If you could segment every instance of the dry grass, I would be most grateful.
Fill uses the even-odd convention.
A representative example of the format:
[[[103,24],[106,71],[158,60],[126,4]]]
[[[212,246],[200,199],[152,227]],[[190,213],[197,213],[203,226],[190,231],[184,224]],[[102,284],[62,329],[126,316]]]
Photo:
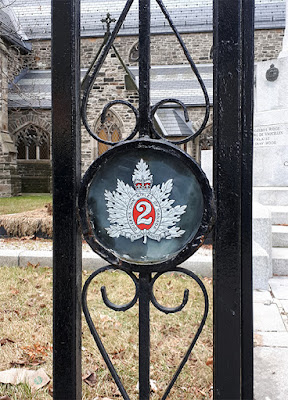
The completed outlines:
[[[0,226],[3,226],[7,234],[8,235],[14,237],[32,237],[38,234],[44,235],[48,237],[52,237],[53,228],[52,225],[52,215],[48,212],[48,208],[44,207],[43,209],[39,209],[15,214],[1,215],[0,218]]]
[[[52,339],[51,329],[52,323],[52,300],[51,296],[52,284],[51,270],[47,269],[19,268],[0,268],[0,280],[1,284],[0,295],[1,300],[0,311],[0,339],[4,339],[4,343],[1,347],[0,356],[0,370],[4,370],[8,369],[12,366],[22,365],[27,368],[37,368],[37,363],[45,367],[46,372],[51,376],[52,369],[52,353],[51,349]],[[31,399],[35,400],[52,398],[48,395],[48,389],[42,390],[36,393],[31,393],[30,387],[26,385],[19,385],[15,387],[1,384],[0,387],[0,394],[9,396],[14,400]],[[5,338],[14,341],[5,343]]]
[[[4,228],[8,236],[17,237],[32,237],[37,235],[44,235],[44,237],[52,237],[52,199],[50,195],[23,196],[8,198],[0,198],[0,227]]]
[[[12,363],[18,362],[28,368],[38,368],[38,364],[45,369],[50,377],[52,374],[52,270],[29,267],[25,268],[0,268],[0,338],[3,342],[0,352],[0,370],[9,369]],[[197,329],[197,323],[201,319],[203,303],[202,295],[190,278],[185,276],[167,275],[160,279],[154,291],[158,301],[167,306],[175,306],[181,303],[184,290],[186,286],[190,291],[190,299],[185,308],[177,314],[165,315],[151,306],[151,378],[155,381],[158,390],[151,396],[152,400],[161,399],[161,395]],[[125,313],[112,311],[103,305],[100,292],[100,286],[105,285],[110,300],[120,304],[131,300],[134,292],[134,285],[125,274],[117,272],[106,272],[96,277],[89,290],[88,299],[91,315],[116,368],[132,400],[138,398],[136,387],[138,379],[138,309],[136,305]],[[207,323],[189,360],[168,399],[190,400],[195,399],[211,399],[212,369],[205,364],[212,355],[212,318],[210,309]],[[82,364],[84,373],[91,372],[96,374],[96,384],[92,387],[83,382],[83,400],[92,400],[98,397],[118,398],[119,392],[108,371],[89,332],[86,322],[83,320]],[[33,394],[27,385],[0,385],[0,396],[7,395],[16,400],[26,400],[51,399],[51,384]],[[206,279],[205,283],[211,300],[212,296],[211,281]],[[83,281],[90,275],[84,272]]]

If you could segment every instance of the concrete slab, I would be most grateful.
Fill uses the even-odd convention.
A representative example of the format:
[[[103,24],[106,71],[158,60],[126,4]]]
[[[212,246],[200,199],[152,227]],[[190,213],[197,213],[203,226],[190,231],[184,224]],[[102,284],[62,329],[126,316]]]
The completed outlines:
[[[254,400],[281,400],[288,399],[288,348],[255,347],[254,352]]]
[[[288,224],[288,206],[268,206],[271,212],[271,218],[272,224]]]
[[[287,313],[288,315],[288,300],[281,300],[281,304],[286,314]],[[287,289],[288,291],[288,288]]]
[[[257,256],[257,251],[260,252],[255,245],[255,241],[260,247],[260,248],[264,249],[268,256],[268,260],[269,274],[272,278],[272,259],[271,255],[272,251],[272,243],[271,220],[271,213],[268,207],[261,204],[253,200],[253,257]],[[262,275],[260,272],[260,276]],[[258,254],[261,255],[261,253]]]
[[[260,289],[265,290],[269,289],[268,280],[272,275],[272,272],[269,263],[269,257],[267,253],[258,243],[253,240],[253,289]]]
[[[39,251],[31,250],[0,250],[0,266],[17,266],[26,267],[28,262],[34,265],[39,264],[42,266],[53,267],[53,262],[52,257],[53,253],[52,250],[43,250]],[[196,254],[179,266],[186,268],[204,277],[212,277],[212,251],[211,251],[204,255],[198,255]],[[83,251],[82,256],[82,268],[88,270],[94,270],[106,265],[108,263],[95,253],[91,251]]]
[[[258,332],[254,334],[254,342],[256,346],[269,347],[281,347],[288,348],[288,332]]]
[[[274,247],[276,248],[272,248],[272,264],[273,274],[278,275],[284,276],[288,276],[288,248],[278,248]]]
[[[253,302],[256,303],[271,304],[272,300],[273,300],[271,295],[270,291],[266,290],[254,290],[253,293]]]
[[[18,266],[19,264],[19,257],[20,251],[18,250],[0,250],[0,254],[1,266]]]
[[[28,263],[30,263],[37,266],[38,262],[40,266],[47,267],[52,267],[52,251],[22,251],[19,256],[19,266],[23,266],[21,267],[27,266]]]
[[[264,205],[269,205],[273,206],[277,205],[282,206],[287,206],[288,204],[288,188],[286,187],[274,187],[270,186],[272,187],[254,187],[253,190],[254,200]]]
[[[268,281],[270,286],[274,297],[281,300],[288,300],[288,277],[283,277],[274,277]]]
[[[211,251],[211,255],[203,256],[198,256],[196,253],[195,255],[191,257],[183,263],[178,266],[188,269],[189,270],[190,270],[198,275],[211,278],[212,276],[212,253]]]
[[[287,247],[288,245],[288,226],[278,225],[273,225],[272,228],[272,246],[275,247]]]
[[[108,264],[105,260],[103,260],[100,256],[95,253],[89,252],[83,252],[82,255],[82,268],[88,270],[95,270],[100,268]]]
[[[281,317],[279,311],[278,307],[274,304],[267,305],[259,303],[255,303],[253,307],[254,311],[254,331],[257,332],[261,331],[262,332],[286,332],[285,326]]]

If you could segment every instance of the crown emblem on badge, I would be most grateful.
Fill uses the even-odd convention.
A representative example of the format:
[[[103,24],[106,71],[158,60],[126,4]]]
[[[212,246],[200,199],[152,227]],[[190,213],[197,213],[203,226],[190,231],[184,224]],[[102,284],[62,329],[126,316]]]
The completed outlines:
[[[160,242],[161,239],[171,239],[180,237],[186,232],[175,225],[180,221],[181,215],[185,213],[186,205],[171,207],[175,200],[169,199],[173,186],[173,178],[159,185],[153,185],[153,176],[150,171],[149,167],[142,158],[137,164],[132,175],[132,180],[134,188],[118,179],[116,190],[112,192],[105,190],[104,196],[105,196],[107,210],[109,215],[108,219],[110,226],[106,229],[109,236],[117,238],[123,236],[133,241],[143,238],[143,243],[147,244],[147,238]]]
[[[141,159],[139,163],[137,165],[132,176],[132,180],[136,191],[150,191],[153,183],[153,176],[152,176],[148,167],[146,163]]]

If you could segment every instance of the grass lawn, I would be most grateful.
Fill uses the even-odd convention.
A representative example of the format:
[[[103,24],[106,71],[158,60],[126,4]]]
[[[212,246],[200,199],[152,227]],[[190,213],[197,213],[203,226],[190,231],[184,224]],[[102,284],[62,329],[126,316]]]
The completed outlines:
[[[29,268],[0,268],[0,339],[1,343],[0,360],[0,371],[8,369],[13,365],[20,368],[36,369],[42,367],[51,378],[52,374],[52,270],[47,268]],[[151,400],[160,400],[167,384],[192,340],[203,311],[203,296],[198,288],[189,277],[169,274],[160,278],[154,288],[155,295],[160,304],[171,307],[178,305],[182,302],[183,293],[186,287],[190,290],[188,303],[183,310],[175,314],[165,315],[157,310],[151,304],[151,377],[155,382],[157,389],[151,396]],[[92,318],[131,399],[138,399],[137,387],[138,375],[138,304],[124,313],[108,309],[103,303],[100,291],[102,285],[106,286],[109,299],[119,305],[131,300],[134,294],[134,284],[124,273],[108,271],[97,276],[91,284],[88,294],[88,302]],[[207,322],[189,359],[168,398],[172,400],[212,399],[212,369],[210,363],[212,355],[212,310],[210,309]],[[83,400],[90,400],[107,398],[111,399],[120,398],[118,390],[109,373],[93,340],[85,321],[83,321],[82,354],[82,369],[84,374],[94,373],[95,379],[93,388],[83,381]],[[6,395],[15,400],[46,400],[51,399],[52,382],[35,393],[31,393],[30,387],[22,384],[16,386],[0,384],[0,397]],[[207,278],[204,282],[211,302],[212,296],[212,282]],[[87,279],[90,273],[83,271],[83,282]]]
[[[21,196],[6,198],[0,198],[0,215],[7,214],[12,214],[17,213],[34,210],[34,209],[43,208],[47,203],[52,202],[52,196],[48,194],[46,195],[39,195]]]

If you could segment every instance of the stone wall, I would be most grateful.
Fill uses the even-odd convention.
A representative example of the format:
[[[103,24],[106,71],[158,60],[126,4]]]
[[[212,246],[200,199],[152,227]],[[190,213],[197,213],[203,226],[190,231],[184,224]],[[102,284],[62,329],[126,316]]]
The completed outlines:
[[[127,74],[113,50],[110,50],[103,66],[93,86],[88,104],[87,115],[89,124],[93,131],[104,107],[108,102],[119,99],[128,101],[137,108],[138,106],[138,92],[134,90],[126,90],[124,83]],[[97,154],[98,142],[91,137],[82,125],[82,172],[85,172]],[[135,126],[135,119],[133,111],[125,106],[117,105],[112,107],[113,112],[121,122],[121,130],[122,138],[126,138],[132,131]],[[40,42],[35,42],[33,46],[38,55],[32,57],[34,67],[43,68],[43,66],[50,68],[50,59],[47,55],[49,48],[49,41],[42,41]],[[101,46],[102,39],[97,39],[84,39],[82,42],[82,67],[87,67],[95,55],[96,51],[95,46]],[[26,111],[11,112],[9,129],[12,134],[24,124],[28,122],[27,112],[31,117],[31,121],[37,123],[37,113]],[[129,52],[133,45],[137,42],[136,37],[121,37],[116,40],[115,46],[128,63]],[[202,120],[204,115],[204,110],[200,108],[189,109],[190,120],[195,121]],[[190,153],[200,161],[199,155],[196,151],[198,144],[192,143],[187,147]],[[45,119],[49,125],[51,118],[49,111],[40,111],[42,117],[46,113]],[[40,54],[46,54],[43,58],[40,63]],[[153,38],[158,43],[160,38],[158,36]],[[154,48],[154,52],[157,53],[155,46],[151,43]],[[163,59],[168,56],[164,54]],[[170,39],[174,38],[170,34]],[[172,44],[168,40],[169,46]],[[180,53],[183,50],[178,49]]]
[[[25,65],[28,69],[36,69],[40,70],[51,69],[51,41],[49,40],[33,40],[35,41],[31,41],[32,45],[32,49],[31,53],[30,53],[25,56],[23,56],[23,58]]]
[[[27,56],[28,55],[23,55],[17,47],[13,45],[11,45],[10,47],[9,45],[8,60],[8,79],[9,83],[12,83],[15,78],[16,77],[20,74],[22,70],[27,68],[26,62]]]
[[[277,58],[282,49],[282,45],[284,34],[284,29],[277,29],[273,30],[259,30],[255,31],[255,44],[254,48],[255,54],[255,61],[264,61]]]
[[[51,174],[52,176],[51,162],[44,160],[30,160],[32,161],[24,160],[18,160],[18,173],[21,178],[21,193],[50,193],[52,189],[52,181]]]
[[[13,72],[9,69],[10,49],[0,38],[0,197],[5,197],[17,194],[19,189],[20,181],[17,172],[16,153],[16,149],[8,131],[8,83],[13,76]]]
[[[7,118],[1,119],[1,138],[6,137],[6,144],[0,143],[0,181],[3,185],[1,195],[10,195],[19,191],[19,175],[17,175],[17,167],[15,147],[12,140],[6,134],[10,133],[11,137],[24,125],[30,123],[43,127],[46,131],[51,132],[51,112],[47,110],[13,110],[9,116],[9,129],[7,129]],[[126,72],[116,56],[111,49],[93,86],[88,105],[87,116],[90,127],[94,130],[103,108],[108,102],[119,99],[127,100],[138,108],[138,93],[134,90],[126,90],[124,83]],[[6,57],[3,62],[5,67],[6,76],[0,75],[2,91],[0,95],[6,97],[6,103],[2,102],[2,116],[7,115],[7,91],[8,85],[21,70],[26,68],[39,70],[51,69],[51,40],[32,41],[32,53],[23,56],[13,47],[6,49]],[[175,36],[171,35],[152,35],[151,40],[151,65],[174,65],[187,63],[185,56]],[[283,29],[275,30],[256,30],[255,35],[255,61],[261,61],[277,57],[282,48]],[[212,31],[181,35],[193,59],[196,64],[211,63]],[[52,183],[46,179],[51,171],[50,163],[37,171],[37,163],[18,162],[19,171],[22,176],[30,176],[30,183],[41,175],[44,187],[48,187]],[[81,43],[81,67],[86,68],[90,65],[103,41],[102,38],[82,38]],[[122,138],[127,137],[135,126],[135,118],[131,109],[121,105],[113,106],[112,110],[120,121]],[[92,160],[97,154],[97,142],[89,136],[82,125],[82,172],[86,171]],[[137,64],[129,61],[129,53],[138,40],[138,36],[121,36],[116,39],[114,44],[124,62],[128,66]],[[200,160],[196,150],[203,142],[205,148],[210,146],[211,126],[196,142],[188,145],[189,151]],[[190,120],[197,125],[203,116],[204,110],[200,108],[189,109]],[[28,182],[21,188],[30,191]],[[4,155],[3,150],[9,148],[8,154]],[[10,183],[14,182],[15,192]],[[211,113],[210,122],[213,118]]]
[[[9,45],[0,39],[0,197],[5,197],[19,194],[21,191],[21,178],[18,172],[17,163],[17,151],[11,136],[8,126],[8,84],[12,83],[15,78],[25,67],[25,58],[16,46]]]
[[[27,110],[23,109],[19,109],[17,110],[10,110],[9,115],[9,131],[13,139],[16,132],[20,130],[23,126],[31,124],[35,125],[40,127],[51,134],[51,110],[36,110],[31,109]]]
[[[126,90],[124,82],[126,73],[118,58],[115,55],[114,51],[112,49],[108,54],[104,64],[94,83],[89,99],[87,111],[87,117],[89,124],[93,131],[94,131],[104,106],[111,101],[116,100],[125,100],[132,104],[134,107],[138,108],[138,92],[134,90]],[[133,130],[136,124],[136,120],[133,111],[125,105],[114,105],[111,109],[117,117],[120,122],[120,125],[122,138],[127,138]],[[91,160],[97,152],[97,143],[94,139],[93,140],[82,125],[82,160],[83,172],[87,169],[91,162]]]
[[[184,54],[175,36],[172,34],[168,35],[152,35],[151,40],[151,61],[152,65],[161,65],[182,64],[187,62]],[[284,29],[277,29],[273,30],[255,30],[255,61],[261,61],[276,58],[281,50],[284,33]],[[181,35],[195,63],[211,63],[210,53],[213,41],[212,32],[201,32]],[[25,57],[25,65],[31,69],[51,69],[51,44],[49,40],[32,41],[33,49],[31,55]],[[81,41],[81,68],[87,68],[95,56],[103,41],[103,37],[99,38],[83,38]],[[138,40],[137,36],[119,36],[114,43],[116,48],[119,52],[125,63],[129,66],[129,53],[133,46]]]
[[[7,197],[14,196],[18,195],[21,191],[21,186],[20,175],[19,177],[17,166],[13,162],[9,163],[7,159],[6,162],[0,162],[0,197]]]

